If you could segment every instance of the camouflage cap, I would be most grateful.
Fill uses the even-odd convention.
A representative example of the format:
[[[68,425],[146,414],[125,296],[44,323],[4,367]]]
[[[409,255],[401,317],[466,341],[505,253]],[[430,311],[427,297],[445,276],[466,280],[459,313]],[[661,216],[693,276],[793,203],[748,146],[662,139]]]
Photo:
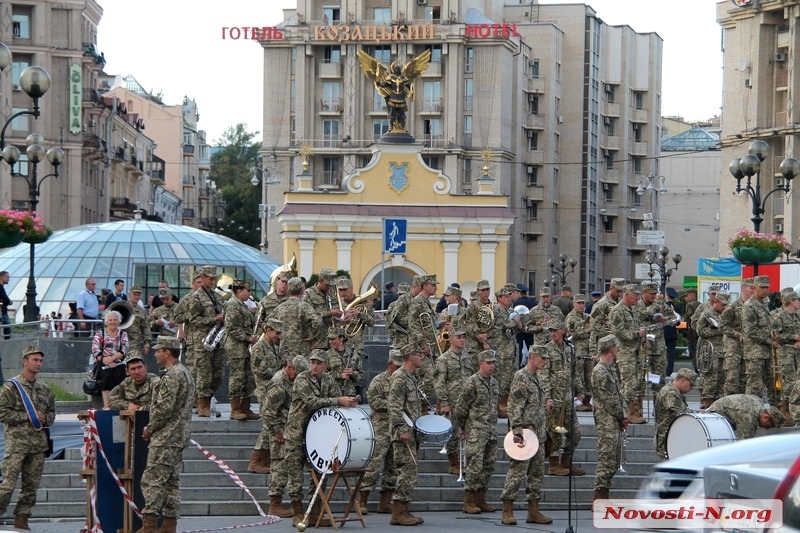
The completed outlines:
[[[339,327],[332,327],[328,329],[327,338],[330,339],[334,339],[340,337],[345,337],[347,340],[347,336],[343,328]]]
[[[641,285],[643,292],[653,294],[658,294],[659,285],[656,281],[644,281]]]
[[[602,352],[606,351],[615,346],[619,346],[619,341],[615,335],[610,334],[601,338],[598,343],[598,351]]]
[[[402,366],[403,362],[403,355],[402,351],[398,349],[393,348],[389,350],[389,361],[393,364],[398,367]]]
[[[585,294],[579,294],[581,293],[577,294],[573,297],[573,302],[576,303],[585,303],[587,302],[587,298]]]
[[[726,305],[730,303],[730,295],[728,292],[724,291],[718,291],[715,297],[716,301],[726,304]]]
[[[793,289],[791,290],[786,292],[782,294],[781,298],[784,303],[788,303],[794,300],[800,299],[800,297]]]
[[[696,385],[697,375],[695,371],[688,368],[681,368],[677,373],[676,379],[681,378],[687,379],[694,386]]]
[[[501,297],[511,295],[511,291],[506,285],[495,291],[495,296],[497,297]]]
[[[232,285],[232,290],[238,290],[245,289],[250,290],[251,286],[249,281],[240,279],[237,279],[232,282],[231,287]]]
[[[276,281],[281,280],[279,281],[288,282],[293,276],[293,275],[291,271],[281,271],[276,277]]]
[[[489,289],[491,286],[489,281],[485,279],[481,279],[477,284],[477,290],[480,290]]]
[[[618,290],[623,290],[627,281],[623,278],[612,278],[610,281],[610,286]]]
[[[456,319],[452,322],[450,334],[453,335],[466,335],[466,329],[464,326],[464,320],[460,319]]]
[[[421,286],[422,280],[424,276],[416,275],[415,275],[412,280],[412,286]]]
[[[176,337],[166,336],[158,336],[156,339],[156,344],[152,347],[154,351],[155,350],[163,349],[170,350],[181,350],[181,344],[180,340]]]
[[[553,330],[564,329],[565,325],[563,320],[559,318],[554,318],[547,321],[547,329],[549,330]]]
[[[478,299],[477,291],[471,291],[470,294],[470,301],[474,301]]]
[[[506,283],[503,287],[509,290],[509,293],[517,292],[518,290],[517,285],[513,283]]]
[[[314,349],[311,353],[309,357],[309,361],[317,361],[327,363],[329,359],[326,351],[321,349]]]
[[[454,295],[460,298],[462,296],[462,292],[460,288],[458,288],[450,286],[445,291],[445,296],[449,296]]]
[[[778,407],[772,405],[767,411],[771,418],[773,423],[773,427],[777,428],[782,426],[785,420],[785,418]]]
[[[345,277],[341,277],[337,279],[336,283],[337,289],[344,289],[348,288],[353,287],[353,283],[352,279]]]
[[[529,356],[537,355],[545,359],[550,359],[549,348],[545,345],[532,345],[529,349]]]
[[[129,290],[128,292],[131,293],[135,293],[142,294],[142,288],[138,285],[133,285]]]
[[[625,293],[632,293],[641,294],[642,290],[640,286],[641,285],[635,284],[626,284],[623,289]]]
[[[32,354],[37,353],[44,355],[44,353],[40,347],[38,342],[33,342],[27,346],[23,351],[23,358],[27,356]]]
[[[205,265],[201,267],[200,272],[201,275],[208,277],[216,278],[217,276],[217,267],[215,266],[209,265]]]
[[[144,363],[144,359],[142,355],[138,351],[133,354],[134,355],[130,355],[125,359],[126,366],[133,362],[139,361]]]
[[[753,287],[754,285],[754,278],[743,278],[741,282],[742,285],[745,286]]]
[[[335,278],[336,274],[334,270],[330,268],[322,268],[318,274],[318,278],[328,285],[335,283]]]
[[[299,277],[293,277],[288,280],[287,285],[287,289],[292,292],[298,291],[302,290],[303,286],[303,280]]]
[[[434,285],[438,285],[440,283],[437,281],[437,277],[434,273],[434,275],[430,275],[422,276],[421,279],[420,284],[423,285],[430,284]]]
[[[543,296],[551,296],[551,291],[549,287],[542,287],[539,292],[540,297]]]
[[[203,275],[203,272],[202,267],[197,269],[192,273],[192,282]]]
[[[720,286],[717,284],[711,284],[708,289],[707,292],[710,294],[715,294],[720,290]]]
[[[496,362],[496,354],[495,350],[484,350],[479,353],[477,358],[478,362]]]
[[[756,287],[765,288],[769,288],[770,286],[770,280],[769,276],[757,276],[755,277],[754,278],[754,284]]]
[[[305,356],[301,355],[297,355],[289,361],[289,365],[293,367],[298,373],[308,370],[310,367],[308,360]]]
[[[160,288],[158,292],[158,296],[163,299],[163,298],[171,296],[172,294],[169,288]]]
[[[265,327],[272,329],[277,332],[281,332],[283,327],[283,322],[276,318],[269,318],[266,322]]]
[[[423,354],[423,347],[415,343],[410,343],[400,348],[404,358],[410,355],[415,354]]]
[[[411,288],[409,284],[404,282],[398,284],[398,289],[397,291],[398,295],[403,294],[409,293]]]

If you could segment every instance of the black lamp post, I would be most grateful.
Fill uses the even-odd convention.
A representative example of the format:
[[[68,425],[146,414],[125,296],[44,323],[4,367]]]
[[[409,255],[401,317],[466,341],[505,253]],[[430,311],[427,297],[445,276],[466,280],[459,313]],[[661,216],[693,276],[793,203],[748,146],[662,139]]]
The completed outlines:
[[[675,267],[668,268],[668,258],[670,251],[666,246],[662,246],[657,252],[651,249],[646,252],[646,259],[650,267],[649,276],[652,279],[657,271],[660,275],[659,294],[665,294],[666,287],[673,272],[677,270],[679,264],[682,260],[681,254],[675,254],[672,258]]]
[[[6,144],[6,131],[15,119],[22,116],[33,116],[36,120],[40,115],[39,100],[49,89],[52,80],[46,70],[37,66],[25,68],[20,77],[20,85],[23,91],[32,98],[32,109],[20,111],[11,115],[5,122],[0,133],[0,159],[4,160],[11,168],[11,175],[22,177],[28,183],[30,211],[35,213],[39,200],[42,183],[49,177],[58,177],[58,168],[63,163],[65,156],[61,148],[55,147],[45,151],[43,137],[37,133],[32,133],[26,137],[26,154],[30,167],[29,175],[15,173],[14,166],[20,159],[20,150],[15,146]],[[31,242],[29,257],[29,276],[26,293],[26,302],[24,310],[24,322],[29,323],[37,321],[36,304],[36,284],[34,271],[35,255],[35,244]],[[0,43],[0,71],[5,69],[12,61],[11,52],[4,43]],[[53,173],[38,177],[38,164],[47,159],[55,169]]]
[[[551,285],[555,288],[556,285],[562,285],[566,284],[568,275],[574,273],[575,267],[578,261],[574,258],[570,258],[567,254],[562,252],[558,257],[558,263],[552,258],[548,258],[548,265],[553,276],[550,280],[545,280],[544,285]],[[569,271],[567,271],[567,266],[571,267]]]
[[[271,215],[271,211],[270,206],[267,202],[268,196],[268,186],[280,184],[280,179],[276,177],[270,178],[270,174],[278,174],[274,167],[277,159],[274,150],[270,156],[270,164],[274,169],[263,166],[263,158],[259,161],[255,162],[251,168],[252,176],[250,182],[253,186],[257,186],[261,185],[261,202],[259,205],[259,217],[261,220],[261,249],[262,253],[267,254],[269,245],[268,238],[268,220]],[[261,179],[258,178],[260,173]]]

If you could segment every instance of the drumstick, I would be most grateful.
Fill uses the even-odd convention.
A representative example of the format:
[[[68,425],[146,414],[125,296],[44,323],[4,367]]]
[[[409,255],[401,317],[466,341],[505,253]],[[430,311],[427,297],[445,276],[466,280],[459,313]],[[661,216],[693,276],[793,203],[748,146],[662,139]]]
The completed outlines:
[[[409,443],[407,440],[405,443],[406,445],[412,460],[415,466],[417,466],[417,461],[415,457],[414,456]]]

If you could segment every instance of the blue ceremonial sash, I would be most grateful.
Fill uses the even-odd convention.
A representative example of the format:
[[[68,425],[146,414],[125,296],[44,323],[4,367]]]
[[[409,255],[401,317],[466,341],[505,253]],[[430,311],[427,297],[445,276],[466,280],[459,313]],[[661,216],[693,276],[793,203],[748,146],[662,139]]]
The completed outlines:
[[[7,380],[15,385],[20,395],[29,419],[35,430],[39,431],[43,428],[42,424],[37,415],[35,407],[32,402],[32,401],[20,382],[15,378],[11,378]]]

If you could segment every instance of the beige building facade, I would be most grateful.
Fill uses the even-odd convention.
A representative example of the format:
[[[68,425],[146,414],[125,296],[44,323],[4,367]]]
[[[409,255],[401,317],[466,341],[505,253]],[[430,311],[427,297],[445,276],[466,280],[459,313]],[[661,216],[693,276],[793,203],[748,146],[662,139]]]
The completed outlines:
[[[416,97],[409,105],[408,130],[420,143],[423,163],[451,179],[453,196],[476,196],[482,172],[481,149],[490,150],[491,194],[507,197],[514,220],[507,243],[506,280],[538,287],[551,276],[546,260],[563,252],[578,259],[579,280],[571,277],[570,283],[583,289],[602,289],[608,277],[631,276],[646,247],[636,245],[635,233],[642,221],[641,211],[630,211],[639,200],[635,193],[639,176],[657,172],[658,141],[660,136],[661,38],[655,34],[641,34],[626,26],[607,26],[588,5],[509,4],[499,1],[419,0],[299,0],[296,9],[284,10],[284,23],[263,33],[265,75],[263,156],[274,154],[279,184],[271,186],[270,199],[297,190],[300,146],[309,145],[313,190],[341,191],[345,179],[371,163],[372,145],[388,128],[385,103],[359,68],[355,52],[362,49],[388,66],[395,58],[405,62],[428,48],[432,53],[432,63],[415,85]],[[266,224],[271,255],[290,257],[283,224]]]

